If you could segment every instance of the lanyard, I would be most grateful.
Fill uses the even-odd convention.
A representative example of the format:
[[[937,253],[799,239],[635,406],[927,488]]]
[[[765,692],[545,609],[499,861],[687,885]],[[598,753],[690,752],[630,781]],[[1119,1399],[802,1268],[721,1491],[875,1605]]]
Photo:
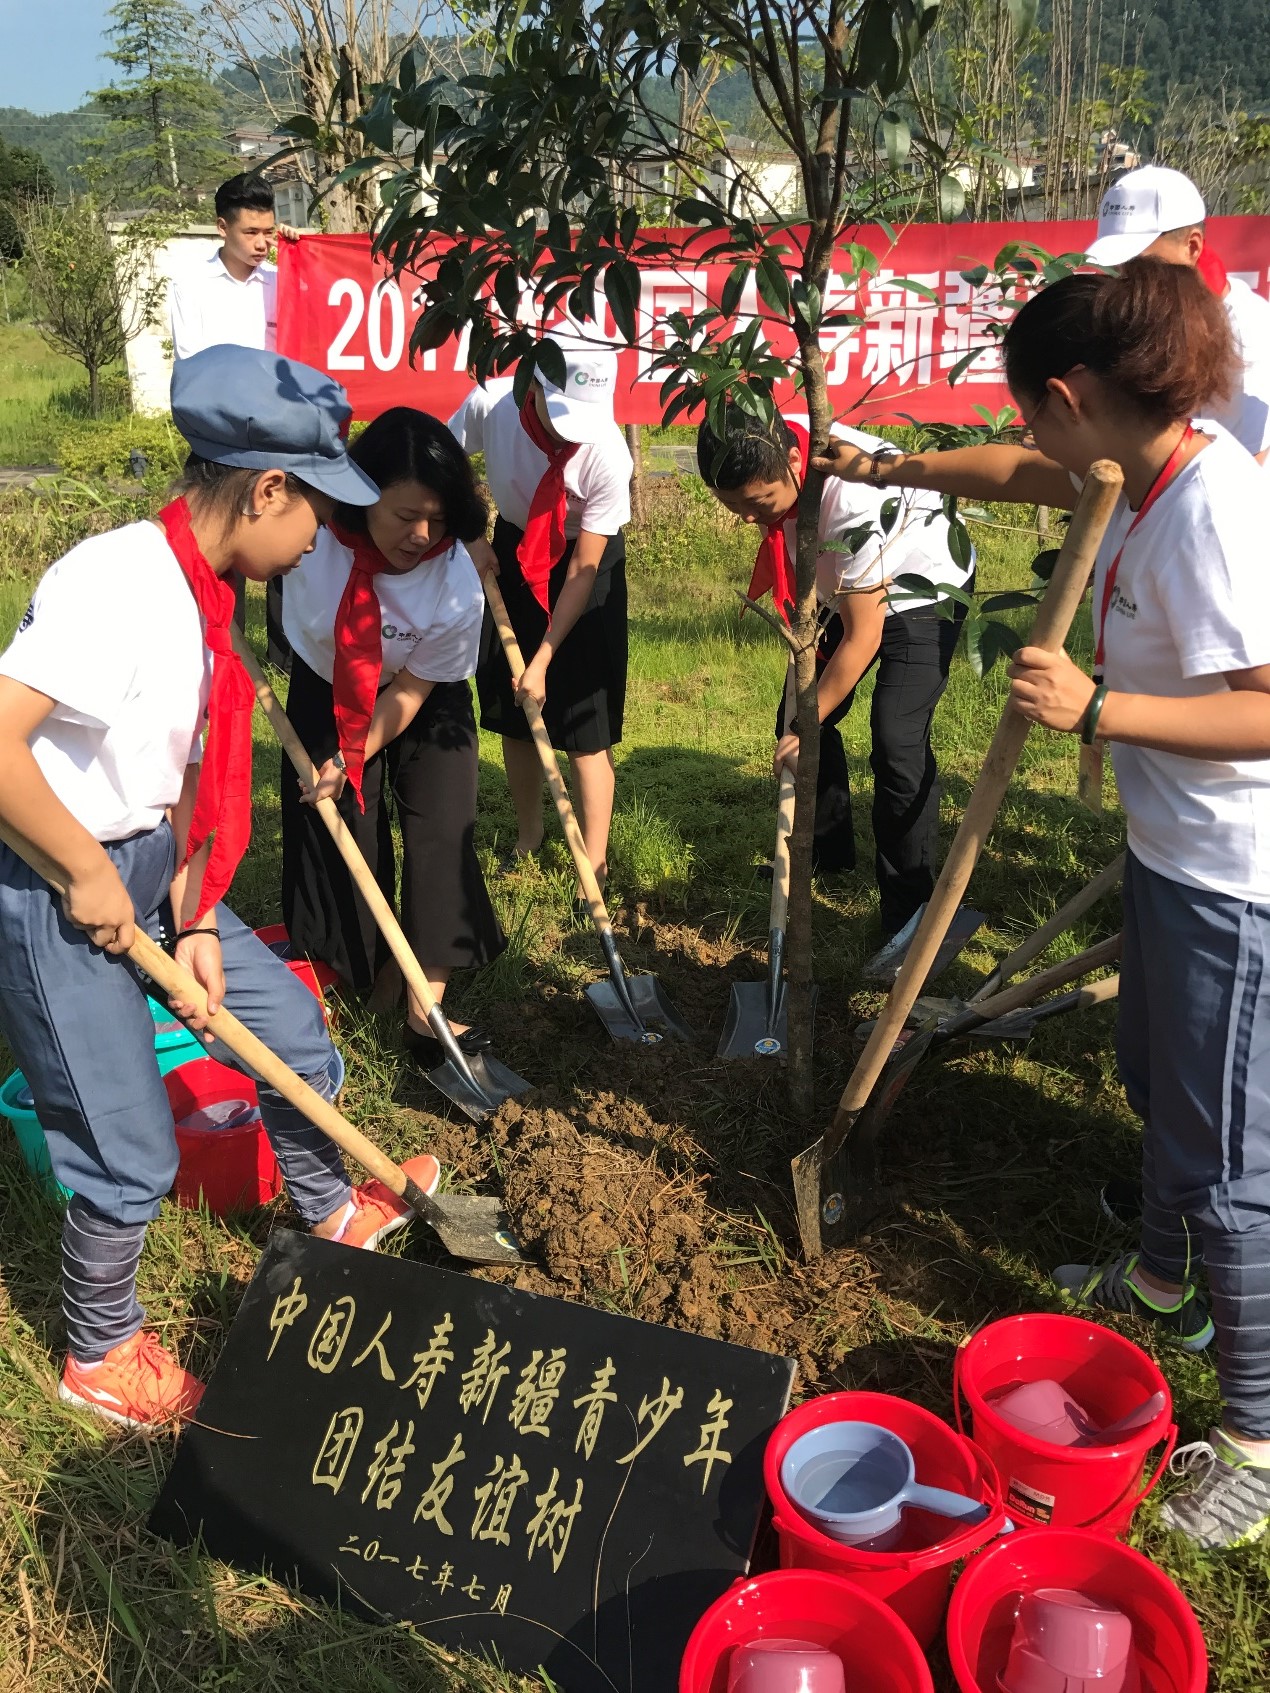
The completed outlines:
[[[1094,661],[1094,679],[1101,683],[1105,652],[1105,627],[1123,553],[1128,541],[1141,522],[1178,473],[1182,454],[1196,433],[1190,423],[1149,490],[1141,506],[1134,516],[1122,542],[1107,570],[1103,585],[1097,643]]]

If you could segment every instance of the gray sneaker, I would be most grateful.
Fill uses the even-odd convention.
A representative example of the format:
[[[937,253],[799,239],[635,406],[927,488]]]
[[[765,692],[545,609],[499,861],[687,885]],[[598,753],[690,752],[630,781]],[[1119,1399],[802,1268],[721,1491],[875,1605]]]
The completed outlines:
[[[1256,1467],[1215,1428],[1207,1440],[1186,1445],[1174,1453],[1169,1469],[1193,1477],[1193,1486],[1169,1499],[1162,1507],[1161,1518],[1166,1527],[1181,1533],[1197,1548],[1209,1550],[1238,1548],[1259,1541],[1270,1526],[1270,1468]]]
[[[1137,1253],[1117,1257],[1104,1265],[1070,1264],[1057,1267],[1052,1278],[1076,1305],[1138,1316],[1172,1333],[1185,1351],[1199,1351],[1210,1345],[1216,1333],[1206,1304],[1193,1287],[1187,1286],[1180,1304],[1173,1308],[1159,1307],[1127,1279],[1139,1260]]]

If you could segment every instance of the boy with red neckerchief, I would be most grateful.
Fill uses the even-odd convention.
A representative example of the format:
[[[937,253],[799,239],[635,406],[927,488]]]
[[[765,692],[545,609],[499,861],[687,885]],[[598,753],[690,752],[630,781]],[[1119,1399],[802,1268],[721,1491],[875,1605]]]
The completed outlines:
[[[0,844],[0,1029],[29,1083],[57,1179],[72,1191],[63,1227],[63,1307],[69,1348],[59,1396],[123,1427],[153,1428],[194,1414],[203,1389],[144,1327],[135,1276],[146,1232],[176,1174],[177,1154],[171,1111],[159,1076],[144,985],[125,956],[140,925],[206,989],[209,1015],[223,1003],[327,1100],[336,1097],[344,1072],[314,997],[222,902],[250,838],[252,686],[231,646],[232,570],[262,583],[299,565],[336,502],[371,504],[378,490],[348,461],[341,432],[349,413],[343,390],[321,372],[255,349],[218,346],[177,364],[172,391],[173,420],[192,450],[175,497],[155,520],[85,540],[44,575],[0,665],[0,823],[56,864],[67,893],[59,898],[9,847]],[[407,1220],[407,1209],[377,1182],[353,1189],[336,1148],[269,1087],[258,1086],[261,1114],[297,1212],[317,1235],[368,1248]],[[429,1192],[440,1171],[427,1155],[406,1166]],[[207,1022],[192,1002],[172,1008],[194,1030]]]

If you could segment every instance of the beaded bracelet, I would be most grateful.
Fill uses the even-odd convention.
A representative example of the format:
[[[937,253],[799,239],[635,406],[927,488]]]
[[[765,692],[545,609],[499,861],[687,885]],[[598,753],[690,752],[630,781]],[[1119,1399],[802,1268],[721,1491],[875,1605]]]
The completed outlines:
[[[1095,742],[1097,726],[1100,719],[1108,691],[1105,684],[1099,683],[1095,689],[1080,725],[1080,739],[1085,746],[1092,746]]]

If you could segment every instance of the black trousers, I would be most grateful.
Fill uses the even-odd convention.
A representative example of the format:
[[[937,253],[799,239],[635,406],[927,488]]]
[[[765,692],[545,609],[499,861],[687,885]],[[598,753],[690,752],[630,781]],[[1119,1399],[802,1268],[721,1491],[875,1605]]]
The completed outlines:
[[[870,765],[875,779],[872,815],[881,927],[887,935],[900,929],[933,891],[938,850],[939,778],[930,738],[934,712],[946,684],[962,621],[941,618],[930,608],[886,616],[880,646],[874,662],[879,667],[872,700]],[[848,759],[838,727],[852,706],[854,690],[822,724],[813,853],[813,864],[820,874],[852,869],[856,862]],[[831,614],[817,652],[817,676],[821,675],[846,634],[840,617]],[[783,733],[784,697],[777,720],[777,734]]]
[[[283,578],[279,576],[269,580],[266,586],[267,657],[270,663],[285,673],[289,673],[292,654],[283,629],[282,614]],[[246,630],[246,583],[240,575],[234,574],[235,600],[234,623],[241,632]]]
[[[398,738],[364,766],[364,813],[347,785],[337,806],[390,904],[397,906],[397,869],[389,806],[394,803],[402,839],[400,922],[414,952],[424,967],[478,967],[498,956],[506,946],[483,879],[474,844],[477,802],[478,744],[470,687],[466,681],[436,684],[414,720]],[[390,955],[318,812],[301,803],[295,773],[284,753],[281,774],[283,862],[282,901],[284,920],[294,947],[329,964],[353,990],[365,996]],[[331,685],[295,656],[286,713],[319,768],[337,748]]]

